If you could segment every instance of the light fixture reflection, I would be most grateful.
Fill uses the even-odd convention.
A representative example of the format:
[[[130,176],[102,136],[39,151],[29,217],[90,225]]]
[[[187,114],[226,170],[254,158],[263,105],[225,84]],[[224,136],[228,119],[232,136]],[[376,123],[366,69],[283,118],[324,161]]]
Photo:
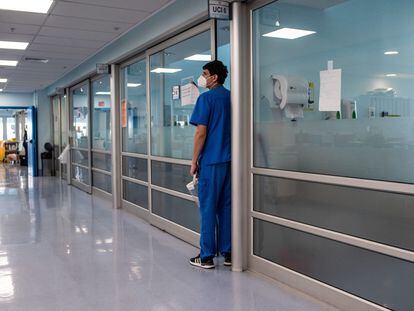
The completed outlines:
[[[194,61],[211,61],[211,55],[199,54],[195,54],[191,56],[185,58],[185,60]]]
[[[282,28],[275,31],[264,34],[263,35],[264,37],[268,37],[284,39],[295,39],[317,33],[314,31],[291,28]]]
[[[152,70],[151,71],[151,72],[156,73],[174,73],[182,71],[182,69],[168,68],[164,68],[158,67],[160,68],[156,68]]]
[[[138,87],[142,85],[141,83],[127,83],[127,87],[134,88],[134,87]]]
[[[386,55],[397,55],[400,53],[397,51],[387,51],[383,53]]]

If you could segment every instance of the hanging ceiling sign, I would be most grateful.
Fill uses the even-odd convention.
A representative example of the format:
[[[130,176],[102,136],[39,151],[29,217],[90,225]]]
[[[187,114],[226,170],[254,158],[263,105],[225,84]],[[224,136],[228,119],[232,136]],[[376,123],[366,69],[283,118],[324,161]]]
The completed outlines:
[[[213,19],[228,20],[230,19],[230,7],[229,2],[223,1],[221,1],[209,0],[209,17]]]
[[[105,64],[100,63],[96,64],[96,73],[99,74],[108,74],[110,73],[109,64]]]

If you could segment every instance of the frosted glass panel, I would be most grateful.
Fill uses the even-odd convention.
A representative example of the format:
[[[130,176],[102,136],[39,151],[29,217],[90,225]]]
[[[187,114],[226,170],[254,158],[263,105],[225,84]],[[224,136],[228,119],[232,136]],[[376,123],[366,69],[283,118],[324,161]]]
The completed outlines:
[[[112,193],[112,179],[110,175],[103,174],[99,172],[92,171],[93,181],[93,186],[109,193]]]
[[[122,161],[122,172],[123,176],[125,176],[137,179],[143,181],[147,181],[148,179],[147,175],[148,177],[147,159],[136,158],[132,157],[123,156]]]
[[[85,166],[89,166],[89,155],[88,151],[74,149],[71,150],[72,154],[72,162],[78,164]]]
[[[195,202],[183,199],[161,192],[152,189],[152,211],[153,213],[171,221],[187,228],[196,232],[199,232],[200,228],[199,219],[199,211],[197,207]]]
[[[394,246],[414,251],[414,196],[361,189],[293,180],[255,175],[254,180],[254,210],[260,212],[324,228]]]
[[[88,185],[90,184],[89,174],[89,170],[73,165],[72,166],[72,178],[78,181]]]
[[[410,183],[414,183],[414,103],[412,55],[414,51],[414,36],[410,31],[414,25],[411,13],[414,9],[414,1],[367,0],[363,1],[351,0],[328,6],[326,1],[313,1],[308,5],[301,5],[296,1],[274,2],[253,12],[254,148],[254,166],[267,168]],[[320,89],[320,72],[327,70],[329,60],[333,60],[333,69],[342,69],[341,100],[332,102],[338,106],[332,111],[323,111],[319,101]],[[282,28],[291,28],[289,35],[293,36],[297,30],[306,30],[314,33],[289,40],[281,37]],[[280,81],[288,81],[285,89]],[[281,26],[275,27],[277,21]]]
[[[152,184],[163,187],[169,189],[179,191],[184,193],[189,194],[188,190],[185,186],[193,179],[189,174],[190,166],[177,164],[158,162],[159,161],[152,161]]]
[[[256,219],[253,225],[253,253],[266,259],[320,281],[394,310],[412,311],[412,281],[414,277],[414,265],[406,261],[313,235]]]
[[[112,164],[111,160],[112,156],[109,154],[103,154],[95,152],[92,152],[92,167],[111,172],[112,168]]]
[[[145,186],[141,185],[128,181],[124,180],[123,183],[123,199],[139,206],[143,208],[148,209],[148,188]]]

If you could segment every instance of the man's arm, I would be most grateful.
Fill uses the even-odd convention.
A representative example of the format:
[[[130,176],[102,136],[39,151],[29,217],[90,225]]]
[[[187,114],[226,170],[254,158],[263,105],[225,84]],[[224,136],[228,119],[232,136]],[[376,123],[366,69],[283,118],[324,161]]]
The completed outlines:
[[[195,134],[194,139],[194,144],[192,161],[190,173],[192,176],[196,174],[198,170],[198,164],[197,162],[200,154],[204,146],[207,134],[207,126],[203,125],[197,125]]]

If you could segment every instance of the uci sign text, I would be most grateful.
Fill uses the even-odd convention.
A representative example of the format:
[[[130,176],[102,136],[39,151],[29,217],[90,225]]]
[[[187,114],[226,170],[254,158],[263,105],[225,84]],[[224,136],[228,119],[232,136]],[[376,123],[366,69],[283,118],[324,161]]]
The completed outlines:
[[[229,20],[230,18],[230,10],[229,3],[224,1],[216,1],[210,0],[209,3],[209,14],[210,18],[220,19],[225,20]]]

